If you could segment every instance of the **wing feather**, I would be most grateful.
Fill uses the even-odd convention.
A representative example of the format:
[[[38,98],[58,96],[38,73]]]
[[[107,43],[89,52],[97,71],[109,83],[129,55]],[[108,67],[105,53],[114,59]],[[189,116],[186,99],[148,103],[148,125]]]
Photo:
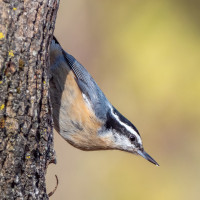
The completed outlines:
[[[74,57],[63,50],[63,53],[66,60],[69,66],[74,73],[77,79],[77,83],[82,93],[86,96],[97,116],[101,119],[105,119],[106,117],[106,111],[109,107],[110,103],[109,102],[105,96],[92,77],[89,73]]]

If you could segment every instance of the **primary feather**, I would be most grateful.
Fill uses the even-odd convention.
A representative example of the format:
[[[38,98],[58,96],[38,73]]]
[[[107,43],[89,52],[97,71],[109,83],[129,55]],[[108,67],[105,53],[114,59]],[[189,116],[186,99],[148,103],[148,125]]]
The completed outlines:
[[[74,57],[63,50],[63,54],[69,66],[76,76],[77,80],[76,80],[79,87],[81,91],[85,96],[89,102],[92,102],[90,104],[95,112],[96,116],[100,119],[106,119],[106,114],[108,109],[111,105],[109,101],[107,99],[104,94],[98,86],[92,77],[88,72]]]

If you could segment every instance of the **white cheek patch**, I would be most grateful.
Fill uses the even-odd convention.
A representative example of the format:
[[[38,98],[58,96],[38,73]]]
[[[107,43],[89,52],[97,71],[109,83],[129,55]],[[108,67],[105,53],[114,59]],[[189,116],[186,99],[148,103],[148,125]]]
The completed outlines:
[[[133,150],[133,145],[128,138],[123,135],[120,135],[116,133],[115,136],[115,140],[116,146],[118,146],[123,149],[126,150],[131,150],[129,151]]]
[[[119,115],[118,117],[113,111],[113,109],[111,106],[111,112],[112,114],[119,123],[127,129],[127,131],[128,131],[134,135],[137,139],[138,143],[142,144],[142,141],[140,137],[136,131],[131,127],[123,122],[119,119]],[[127,138],[126,139],[130,142]]]

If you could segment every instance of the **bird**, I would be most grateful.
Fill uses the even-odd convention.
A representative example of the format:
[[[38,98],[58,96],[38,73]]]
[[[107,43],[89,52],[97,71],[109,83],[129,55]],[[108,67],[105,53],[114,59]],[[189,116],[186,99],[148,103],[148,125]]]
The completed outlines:
[[[56,39],[54,35],[50,47],[50,65],[49,69],[50,79],[50,96],[52,107],[54,126],[55,129],[68,143],[77,148],[85,151],[104,150],[120,150],[141,156],[158,167],[159,165],[149,154],[144,151],[142,140],[139,132],[136,127],[115,108],[109,101],[90,74],[73,56],[64,51],[57,39]]]

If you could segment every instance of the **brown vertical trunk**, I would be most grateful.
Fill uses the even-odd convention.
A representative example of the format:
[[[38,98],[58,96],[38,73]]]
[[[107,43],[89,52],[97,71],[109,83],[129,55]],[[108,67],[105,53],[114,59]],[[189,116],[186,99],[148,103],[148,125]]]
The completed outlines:
[[[49,85],[47,68],[49,64],[48,53],[50,43],[54,27],[59,0],[0,0],[0,199],[48,199],[46,192],[45,176],[48,164],[54,158],[52,120],[51,116],[48,89]]]

